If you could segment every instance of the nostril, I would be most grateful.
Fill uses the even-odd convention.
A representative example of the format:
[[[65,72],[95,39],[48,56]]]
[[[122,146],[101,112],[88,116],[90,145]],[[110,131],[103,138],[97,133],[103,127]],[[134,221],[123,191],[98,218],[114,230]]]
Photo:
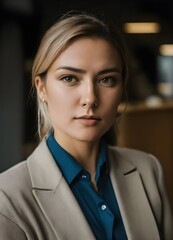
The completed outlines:
[[[98,103],[96,102],[87,102],[82,104],[83,107],[92,108],[94,109],[98,107]]]
[[[98,107],[98,103],[96,102],[94,103],[93,104],[93,108],[97,108]]]

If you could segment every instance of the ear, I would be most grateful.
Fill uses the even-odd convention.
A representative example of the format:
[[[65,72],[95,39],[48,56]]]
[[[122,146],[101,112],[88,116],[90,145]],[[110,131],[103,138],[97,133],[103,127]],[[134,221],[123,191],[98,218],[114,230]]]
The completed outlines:
[[[40,78],[42,77],[38,76],[35,78],[35,86],[37,90],[37,93],[40,98],[43,102],[46,101],[46,93],[45,82]]]

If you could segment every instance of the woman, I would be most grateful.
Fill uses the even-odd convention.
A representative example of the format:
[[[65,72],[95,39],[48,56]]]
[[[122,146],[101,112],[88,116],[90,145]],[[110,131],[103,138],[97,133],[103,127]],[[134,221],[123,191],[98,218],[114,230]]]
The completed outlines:
[[[169,240],[173,239],[172,222],[169,206],[163,183],[162,170],[158,162],[153,156],[139,151],[123,149],[108,146],[105,137],[116,120],[117,109],[122,97],[125,87],[127,75],[127,66],[125,50],[122,39],[116,30],[95,17],[85,14],[74,14],[65,16],[48,30],[41,43],[33,65],[33,84],[36,88],[38,103],[38,130],[41,140],[40,144],[27,160],[0,175],[0,237],[4,240],[33,240],[37,239],[42,240],[83,240],[105,239],[156,240],[162,239]]]

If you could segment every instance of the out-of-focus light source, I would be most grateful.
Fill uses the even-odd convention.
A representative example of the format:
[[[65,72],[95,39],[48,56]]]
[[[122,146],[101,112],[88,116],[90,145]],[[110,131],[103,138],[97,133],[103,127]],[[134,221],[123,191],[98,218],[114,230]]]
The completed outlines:
[[[126,33],[133,34],[146,34],[157,33],[159,32],[161,28],[159,23],[155,22],[128,22],[124,24],[124,30]]]
[[[164,44],[160,46],[159,49],[160,54],[164,56],[173,56],[173,44]]]

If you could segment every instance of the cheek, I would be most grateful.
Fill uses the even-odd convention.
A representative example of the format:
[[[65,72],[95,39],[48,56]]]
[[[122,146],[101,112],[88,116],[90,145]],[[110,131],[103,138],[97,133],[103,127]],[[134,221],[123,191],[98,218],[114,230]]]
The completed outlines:
[[[53,122],[56,117],[56,116],[60,116],[62,115],[57,113],[63,112],[62,111],[63,102],[62,99],[63,99],[62,92],[57,89],[56,86],[48,85],[46,91],[46,99],[51,120],[52,120]]]
[[[51,110],[59,109],[62,105],[63,101],[61,100],[63,99],[61,95],[59,94],[57,93],[59,92],[52,92],[48,94],[48,101],[47,99],[48,105],[48,109]]]
[[[75,106],[77,101],[76,98],[76,94],[73,93],[73,92],[63,88],[57,87],[53,87],[55,88],[47,89],[47,95],[48,109],[51,115],[54,116],[55,114],[60,117],[63,115],[68,115],[69,112],[74,109]]]
[[[116,89],[116,90],[109,93],[110,94],[105,94],[103,100],[105,106],[105,110],[106,108],[109,113],[111,113],[112,111],[113,116],[116,112],[119,104],[120,103],[122,94],[121,89],[119,90],[120,89]]]

